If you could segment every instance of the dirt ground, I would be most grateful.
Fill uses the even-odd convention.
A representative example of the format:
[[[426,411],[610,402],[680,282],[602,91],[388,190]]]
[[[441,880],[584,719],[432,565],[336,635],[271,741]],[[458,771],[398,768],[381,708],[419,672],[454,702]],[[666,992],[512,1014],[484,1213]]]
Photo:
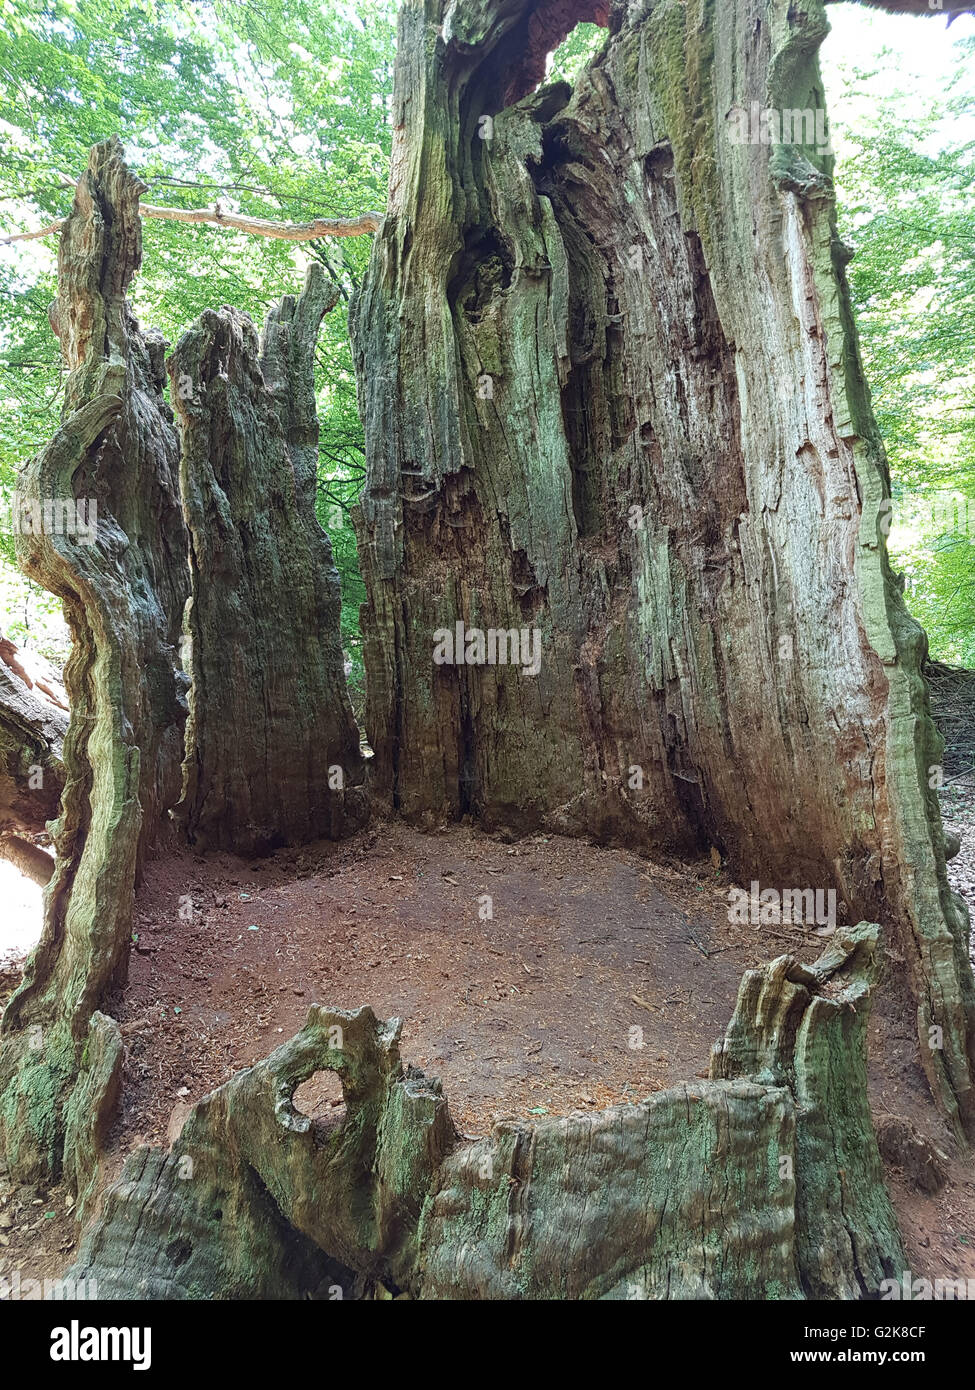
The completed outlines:
[[[128,985],[112,1009],[121,1024],[127,1054],[122,1113],[115,1132],[111,1169],[138,1143],[165,1143],[193,1102],[299,1030],[313,1002],[347,1009],[369,1003],[378,1016],[403,1018],[402,1057],[442,1079],[456,1126],[466,1136],[482,1135],[496,1119],[558,1114],[629,1102],[688,1078],[707,1074],[710,1044],[725,1032],[743,971],[790,950],[813,960],[826,944],[811,928],[728,923],[728,877],[710,860],[689,864],[652,862],[633,853],[542,835],[510,844],[460,825],[426,835],[393,819],[341,844],[323,842],[256,862],[186,852],[150,864],[138,903]],[[903,976],[892,959],[876,1004],[870,1032],[871,1090],[875,1116],[904,1115],[948,1154],[949,1181],[939,1194],[927,1197],[894,1168],[888,1172],[914,1277],[975,1278],[975,1167],[954,1160],[916,1064],[914,1034],[904,1020]],[[75,1224],[62,1188],[12,1191],[0,1177],[0,1273],[20,1267],[52,1275],[71,1261]],[[313,1080],[296,1097],[307,1112],[339,1118],[340,1088]],[[964,825],[965,843],[953,874],[975,909],[975,871],[967,885],[968,854],[975,863],[975,829]]]
[[[130,1053],[131,1077],[123,1123],[127,1133],[155,1140],[164,1134],[175,1101],[194,1101],[237,1069],[256,1061],[302,1025],[311,1002],[349,1009],[368,1002],[379,1016],[403,1018],[403,1057],[442,1078],[457,1126],[467,1135],[484,1134],[495,1119],[602,1106],[629,1100],[707,1070],[709,1047],[727,1023],[743,969],[763,959],[769,948],[757,929],[728,926],[726,890],[710,865],[686,876],[628,854],[542,835],[510,846],[462,827],[426,835],[394,821],[343,844],[322,843],[251,865],[223,856],[201,861],[189,855],[151,865],[140,910],[129,981],[118,1014]],[[642,1049],[629,1046],[633,1027],[642,1029]],[[782,948],[804,935],[782,931]]]

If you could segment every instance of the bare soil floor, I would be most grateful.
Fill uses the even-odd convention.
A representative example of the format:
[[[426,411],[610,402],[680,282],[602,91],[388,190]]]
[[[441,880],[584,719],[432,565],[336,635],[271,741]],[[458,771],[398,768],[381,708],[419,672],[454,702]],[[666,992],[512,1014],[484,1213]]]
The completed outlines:
[[[128,984],[114,1004],[128,1051],[122,1113],[115,1133],[111,1169],[138,1143],[164,1143],[177,1132],[188,1107],[237,1071],[265,1055],[301,1027],[312,1002],[348,1009],[369,1003],[378,1016],[403,1018],[402,1057],[442,1079],[456,1125],[465,1136],[483,1135],[498,1118],[540,1116],[626,1103],[707,1071],[710,1045],[727,1027],[743,971],[788,951],[812,961],[826,945],[814,928],[729,923],[727,875],[709,860],[683,865],[541,834],[512,844],[459,825],[426,835],[393,819],[341,844],[322,843],[255,862],[186,853],[151,863],[140,895]],[[950,1182],[937,1196],[926,1196],[894,1168],[889,1175],[914,1276],[975,1279],[975,1169],[955,1157],[926,1095],[896,953],[889,960],[871,1024],[871,1087],[875,1116],[904,1115],[950,1155]],[[74,1253],[75,1226],[62,1189],[12,1190],[0,1176],[0,1272],[27,1267],[40,1278],[65,1266]],[[302,1087],[301,1108],[324,1115],[341,1101],[338,1087]],[[968,808],[953,805],[950,817],[966,832],[958,879],[975,856],[975,829],[967,826]]]
[[[170,859],[150,866],[120,1019],[132,1062],[124,1122],[126,1131],[156,1140],[163,1135],[177,1096],[193,1102],[237,1069],[260,1058],[301,1026],[312,1001],[346,1009],[369,1003],[379,1016],[403,1018],[403,1057],[442,1078],[456,1123],[465,1134],[483,1134],[495,1119],[624,1103],[707,1070],[709,1045],[725,1028],[743,969],[763,958],[770,944],[754,929],[728,927],[726,893],[711,865],[686,875],[632,855],[544,835],[508,845],[461,827],[425,835],[394,821],[343,844],[322,843],[250,865],[228,857]],[[782,950],[804,933],[782,931]]]

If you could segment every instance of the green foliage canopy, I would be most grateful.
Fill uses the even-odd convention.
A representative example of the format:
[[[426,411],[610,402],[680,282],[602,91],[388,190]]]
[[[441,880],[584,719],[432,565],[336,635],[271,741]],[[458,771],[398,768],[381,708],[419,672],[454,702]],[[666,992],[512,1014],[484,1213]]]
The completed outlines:
[[[247,215],[288,222],[357,214],[384,206],[391,135],[388,119],[395,41],[395,7],[391,0],[325,5],[304,0],[0,0],[0,206],[6,230],[26,230],[65,216],[91,144],[118,133],[133,167],[147,185],[146,200],[182,208],[221,205]],[[356,674],[360,672],[357,610],[363,596],[349,511],[360,487],[364,461],[346,319],[348,301],[359,282],[372,245],[370,236],[295,244],[215,228],[145,220],[143,269],[132,290],[140,320],[160,329],[172,343],[204,308],[233,304],[261,322],[271,300],[299,289],[307,256],[321,259],[343,295],[324,327],[319,346],[319,402],[322,425],[319,507],[332,538],[343,581],[343,632]],[[52,434],[60,413],[61,365],[46,313],[55,292],[55,238],[0,248],[0,486],[10,491],[17,466]],[[24,636],[26,625],[17,611],[5,619],[14,636]],[[8,562],[12,559],[12,537],[0,539]]]
[[[286,222],[355,214],[384,207],[391,138],[389,115],[395,42],[396,0],[159,0],[0,0],[0,226],[14,232],[64,217],[91,144],[118,133],[153,202],[188,208],[220,202],[227,210]],[[849,271],[868,377],[891,460],[898,506],[892,545],[908,576],[911,604],[928,628],[936,655],[975,665],[975,500],[975,423],[975,188],[973,184],[975,39],[945,36],[944,74],[922,96],[902,89],[900,59],[880,43],[888,17],[877,16],[869,68],[828,42],[826,67],[834,133],[839,132],[837,174],[842,235],[858,253]],[[146,220],[144,267],[133,288],[136,311],[172,341],[205,308],[233,303],[260,322],[271,300],[298,288],[307,256],[321,258],[344,296],[324,327],[319,347],[320,515],[332,538],[343,583],[343,637],[353,663],[354,699],[362,701],[357,607],[364,597],[349,514],[362,482],[364,461],[345,311],[370,255],[370,236],[295,245],[215,228]],[[60,412],[61,366],[46,312],[55,291],[55,244],[53,238],[0,248],[0,490],[11,490],[17,466],[53,433]],[[0,607],[8,632],[63,657],[53,603],[29,588],[12,567],[12,537],[0,534]],[[572,80],[606,37],[595,25],[579,25],[552,57],[549,80]],[[830,13],[841,32],[842,9]]]
[[[878,39],[869,68],[842,53],[835,35],[827,41],[827,84],[838,154],[836,173],[841,236],[856,251],[849,275],[867,377],[891,464],[895,504],[890,542],[893,561],[905,574],[909,606],[928,631],[933,656],[975,668],[975,37],[955,35],[936,20],[900,19],[892,22],[939,45],[938,72],[924,89],[906,79],[902,56],[883,45],[887,16],[868,20]]]

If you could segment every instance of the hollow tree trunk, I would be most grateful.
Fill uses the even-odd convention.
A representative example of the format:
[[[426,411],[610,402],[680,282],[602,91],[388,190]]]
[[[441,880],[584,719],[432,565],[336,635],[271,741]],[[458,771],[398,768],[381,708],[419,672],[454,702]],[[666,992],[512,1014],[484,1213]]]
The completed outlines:
[[[65,674],[72,718],[64,746],[65,788],[55,834],[58,868],[48,893],[43,936],[3,1017],[0,1053],[0,1146],[15,1179],[47,1178],[76,1161],[65,1149],[71,1092],[86,1061],[93,1011],[126,970],[134,893],[143,856],[165,833],[167,812],[178,800],[186,707],[177,652],[187,587],[186,536],[177,493],[177,438],[163,396],[163,340],[141,331],[126,301],[126,290],[142,258],[138,199],[143,187],[126,168],[115,139],[94,147],[59,248],[59,294],[51,316],[69,370],[62,426],[50,444],[29,463],[20,488],[21,510],[33,529],[18,538],[18,552],[24,571],[62,599],[74,646]],[[43,508],[59,501],[82,507],[48,524]],[[90,1109],[98,1110],[98,1101],[81,1078]]]
[[[261,339],[250,319],[232,308],[207,313],[182,337],[168,364],[181,434],[181,484],[190,536],[192,599],[188,620],[191,685],[184,796],[180,811],[191,843],[251,854],[323,836],[338,837],[363,821],[365,810],[359,737],[346,688],[340,632],[340,584],[329,541],[315,515],[318,431],[314,375],[315,349],[322,318],[338,299],[318,262],[311,264],[302,296],[286,297],[270,311]]]
[[[852,1298],[877,1294],[884,1279],[900,1278],[904,1257],[883,1177],[866,1094],[865,1043],[878,928],[864,925],[839,933],[833,947],[810,968],[787,956],[745,975],[728,1035],[713,1053],[711,1076],[599,1114],[503,1123],[475,1143],[458,1140],[440,1084],[399,1061],[399,1020],[378,1022],[368,1007],[351,1013],[312,1007],[303,1032],[193,1107],[171,1152],[144,1148],[131,1155],[82,1245],[71,1278],[95,1282],[101,1298],[283,1298],[398,1296],[435,1299]],[[321,1068],[339,1073],[348,1109],[343,1123],[318,1126],[292,1104],[296,1088]]]
[[[890,481],[858,359],[825,148],[751,143],[740,136],[754,109],[823,111],[817,49],[828,28],[821,0],[654,0],[613,8],[607,45],[570,90],[564,83],[532,93],[546,53],[580,19],[605,19],[589,0],[458,5],[416,0],[401,11],[391,201],[352,320],[369,464],[358,529],[369,602],[363,609],[369,732],[379,789],[406,814],[426,821],[472,813],[488,826],[541,827],[687,851],[717,848],[740,880],[836,891],[849,916],[887,923],[909,965],[920,1018],[921,1058],[935,1096],[959,1126],[975,1126],[971,1073],[975,1008],[964,905],[947,890],[939,809],[928,778],[941,753],[918,668],[925,637],[906,612],[884,550]],[[474,630],[539,630],[541,665],[444,663],[443,637],[460,623]]]

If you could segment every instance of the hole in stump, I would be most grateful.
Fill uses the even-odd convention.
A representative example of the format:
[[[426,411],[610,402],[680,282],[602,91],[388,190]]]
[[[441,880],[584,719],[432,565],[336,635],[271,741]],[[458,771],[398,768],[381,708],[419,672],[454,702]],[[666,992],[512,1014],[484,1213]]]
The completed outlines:
[[[347,1109],[340,1077],[333,1071],[321,1070],[316,1072],[297,1087],[293,1095],[293,1104],[296,1110],[310,1118],[315,1130],[330,1130],[344,1122]]]

